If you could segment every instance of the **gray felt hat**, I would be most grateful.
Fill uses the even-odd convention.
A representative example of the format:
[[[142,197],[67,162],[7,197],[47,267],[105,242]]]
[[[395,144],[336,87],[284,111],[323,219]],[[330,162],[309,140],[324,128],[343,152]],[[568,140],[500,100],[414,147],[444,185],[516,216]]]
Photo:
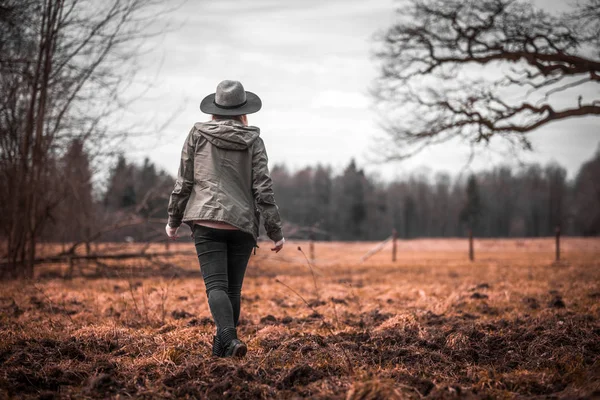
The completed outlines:
[[[230,116],[255,113],[261,109],[262,103],[259,97],[255,94],[249,91],[245,91],[243,86],[239,81],[225,80],[218,84],[216,92],[205,97],[200,104],[201,111],[207,114]]]

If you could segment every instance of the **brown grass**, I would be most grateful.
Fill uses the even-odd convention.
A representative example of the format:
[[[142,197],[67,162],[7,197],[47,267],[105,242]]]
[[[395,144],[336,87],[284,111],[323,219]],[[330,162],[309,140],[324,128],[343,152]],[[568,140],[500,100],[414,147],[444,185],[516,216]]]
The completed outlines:
[[[240,336],[249,344],[249,353],[243,360],[217,359],[210,357],[210,341],[214,330],[197,262],[193,255],[143,262],[78,265],[73,280],[59,279],[66,266],[42,267],[35,282],[4,282],[0,299],[0,397],[104,397],[277,398],[307,397],[341,399],[442,398],[465,397],[533,397],[580,398],[600,396],[600,240],[567,238],[563,240],[563,261],[554,264],[553,240],[477,240],[475,263],[466,261],[466,240],[417,240],[400,242],[398,262],[390,262],[390,245],[363,264],[357,262],[375,243],[317,243],[313,277],[298,245],[308,254],[307,243],[290,243],[276,256],[264,243],[250,262],[244,285]],[[192,243],[182,243],[171,247],[193,251]]]

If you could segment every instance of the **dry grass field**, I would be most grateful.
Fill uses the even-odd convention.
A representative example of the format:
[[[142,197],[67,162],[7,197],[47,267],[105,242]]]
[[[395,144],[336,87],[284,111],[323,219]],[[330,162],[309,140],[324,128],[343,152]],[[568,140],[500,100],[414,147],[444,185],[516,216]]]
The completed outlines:
[[[553,240],[477,240],[474,263],[467,260],[466,240],[421,240],[399,241],[397,262],[390,262],[391,245],[362,264],[358,261],[375,243],[316,243],[313,271],[298,246],[308,255],[308,243],[290,242],[280,254],[272,254],[265,243],[251,259],[243,289],[240,335],[249,345],[248,355],[240,360],[211,358],[212,323],[197,260],[193,254],[145,261],[126,261],[77,265],[72,280],[61,279],[65,266],[43,266],[34,282],[3,282],[0,297],[0,397],[31,398],[129,398],[318,398],[343,399],[446,398],[588,398],[600,396],[600,239],[564,238],[561,263],[554,263]],[[125,247],[110,244],[102,247],[130,251],[141,248],[134,244]],[[170,249],[194,251],[192,243],[180,243]]]

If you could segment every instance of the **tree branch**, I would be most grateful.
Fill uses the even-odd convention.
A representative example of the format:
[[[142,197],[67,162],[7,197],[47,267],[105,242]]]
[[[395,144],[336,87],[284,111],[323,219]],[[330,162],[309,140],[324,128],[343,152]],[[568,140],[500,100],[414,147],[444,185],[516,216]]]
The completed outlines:
[[[558,93],[569,94],[584,85],[600,81],[600,60],[590,57],[581,50],[581,44],[586,41],[570,18],[570,14],[555,16],[535,8],[530,3],[507,0],[486,0],[466,3],[456,0],[410,0],[399,21],[378,38],[379,46],[374,56],[380,61],[381,73],[372,90],[377,105],[388,122],[385,129],[395,148],[380,149],[389,158],[405,158],[431,145],[456,138],[473,143],[488,143],[492,137],[498,136],[513,142],[514,137],[526,149],[531,147],[524,134],[557,120],[581,116],[598,116],[597,99],[584,104],[581,97],[576,93],[573,101],[578,107],[557,110],[557,106],[550,102],[552,96]],[[537,101],[527,101],[514,104],[514,93],[529,87],[525,95],[538,97]]]

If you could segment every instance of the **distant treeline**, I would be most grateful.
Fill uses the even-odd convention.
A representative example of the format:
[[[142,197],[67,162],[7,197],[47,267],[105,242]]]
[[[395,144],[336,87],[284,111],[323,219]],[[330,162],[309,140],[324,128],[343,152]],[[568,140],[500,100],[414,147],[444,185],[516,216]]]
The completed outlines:
[[[470,226],[477,237],[532,237],[553,235],[557,226],[567,235],[598,235],[600,231],[600,149],[593,159],[584,163],[573,181],[566,180],[566,169],[556,164],[541,166],[536,164],[518,169],[500,167],[458,179],[446,174],[431,176],[415,174],[397,181],[383,182],[364,173],[352,160],[341,174],[334,174],[330,167],[320,165],[291,172],[283,165],[275,165],[271,171],[277,200],[285,225],[287,237],[309,238],[313,227],[313,237],[318,240],[380,240],[389,236],[395,228],[400,238],[465,236]],[[66,242],[95,240],[108,241],[153,241],[165,239],[162,221],[166,219],[168,199],[174,185],[174,177],[156,168],[147,158],[141,165],[129,162],[121,155],[111,170],[103,191],[94,193],[86,153],[77,141],[62,161],[69,173],[68,184],[59,206],[52,212],[52,221],[43,234],[45,240]]]
[[[432,178],[424,175],[414,175],[402,180],[385,183],[369,177],[352,161],[340,175],[334,175],[330,167],[322,166],[310,167],[291,173],[282,165],[276,165],[271,172],[275,184],[276,198],[285,221],[300,227],[317,226],[317,239],[348,240],[380,240],[389,236],[394,228],[402,238],[464,236],[470,226],[478,237],[533,237],[553,235],[557,226],[563,233],[571,235],[598,235],[600,231],[600,149],[593,159],[582,165],[574,181],[566,180],[566,169],[554,163],[543,166],[535,164],[515,170],[508,167],[499,167],[472,175],[460,180],[454,179],[448,174],[439,174]]]

